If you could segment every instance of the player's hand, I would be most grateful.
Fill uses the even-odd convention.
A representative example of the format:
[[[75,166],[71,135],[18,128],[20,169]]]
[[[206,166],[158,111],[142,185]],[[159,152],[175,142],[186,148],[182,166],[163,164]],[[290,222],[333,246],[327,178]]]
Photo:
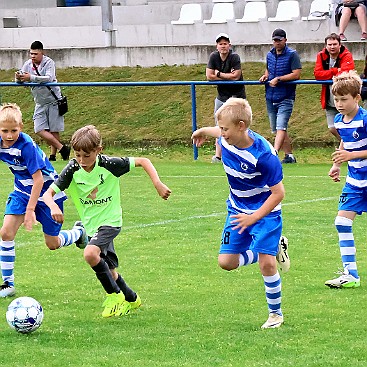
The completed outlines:
[[[333,165],[330,170],[328,175],[329,175],[334,182],[340,182],[340,167]]]
[[[161,197],[165,200],[167,200],[169,197],[171,193],[171,191],[165,184],[160,181],[155,185],[157,191]]]
[[[24,215],[24,220],[23,224],[25,228],[27,231],[31,231],[33,227],[37,222],[34,210],[26,210],[25,217]]]
[[[348,151],[341,149],[341,150],[337,148],[335,152],[332,153],[332,159],[335,164],[340,164],[344,162],[346,162],[352,159],[352,153]]]
[[[191,138],[193,143],[193,144],[197,146],[198,147],[202,146],[203,142],[204,144],[206,140],[206,137],[203,135],[197,130],[192,134]]]
[[[51,215],[54,220],[58,223],[61,223],[61,225],[64,221],[64,216],[62,212],[58,206],[56,204],[57,208],[55,208],[51,209]]]
[[[241,234],[243,233],[246,228],[250,226],[256,222],[256,220],[254,220],[252,215],[244,214],[246,213],[240,213],[242,214],[231,215],[230,218],[236,218],[230,222],[232,223],[230,224],[237,224],[233,229],[233,230],[240,229],[238,233]]]

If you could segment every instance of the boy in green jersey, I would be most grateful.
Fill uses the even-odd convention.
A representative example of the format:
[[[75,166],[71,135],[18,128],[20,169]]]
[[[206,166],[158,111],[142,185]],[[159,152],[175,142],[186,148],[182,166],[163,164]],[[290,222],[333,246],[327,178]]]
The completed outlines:
[[[63,213],[53,200],[53,196],[59,192],[67,189],[74,203],[82,221],[89,239],[88,244],[84,250],[84,258],[94,271],[107,294],[102,315],[104,317],[125,315],[141,305],[140,297],[128,286],[122,277],[116,270],[118,266],[118,258],[115,251],[113,241],[121,230],[122,222],[122,210],[120,202],[120,190],[119,177],[128,172],[135,167],[142,167],[150,177],[159,195],[166,200],[172,192],[160,179],[156,170],[150,160],[146,158],[125,158],[111,157],[100,154],[102,150],[102,141],[98,130],[91,124],[76,131],[73,135],[71,141],[75,156],[62,171],[58,178],[49,188],[43,196],[44,201],[51,211],[52,218],[61,224],[64,219]]]

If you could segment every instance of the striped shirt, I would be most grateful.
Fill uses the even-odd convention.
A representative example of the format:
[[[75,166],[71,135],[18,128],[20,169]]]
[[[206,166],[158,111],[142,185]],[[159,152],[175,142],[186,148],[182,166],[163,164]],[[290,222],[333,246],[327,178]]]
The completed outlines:
[[[227,207],[229,211],[240,212],[250,214],[259,209],[271,194],[270,188],[282,181],[283,177],[282,168],[280,161],[272,145],[264,138],[251,130],[248,130],[249,135],[254,141],[252,145],[248,148],[241,149],[229,144],[221,137],[217,140],[222,148],[222,158],[223,166],[227,176],[230,191],[227,201]],[[279,215],[281,208],[281,204],[279,204],[273,209],[272,213]]]
[[[367,111],[360,107],[352,121],[348,122],[343,122],[344,115],[340,114],[337,114],[334,121],[334,125],[342,139],[344,145],[344,149],[348,151],[360,151],[367,150]],[[348,161],[348,169],[346,181],[346,187],[356,190],[367,188],[367,159],[359,158]]]
[[[45,154],[28,134],[21,132],[16,142],[10,148],[2,148],[2,140],[0,137],[0,160],[4,162],[7,165],[14,176],[14,190],[26,195],[26,196],[30,196],[33,185],[33,180],[32,176],[36,171],[41,170],[44,182],[44,184],[38,200],[43,201],[41,197],[43,194],[58,176],[56,171],[48,160]],[[66,195],[63,193],[56,198],[58,198]]]

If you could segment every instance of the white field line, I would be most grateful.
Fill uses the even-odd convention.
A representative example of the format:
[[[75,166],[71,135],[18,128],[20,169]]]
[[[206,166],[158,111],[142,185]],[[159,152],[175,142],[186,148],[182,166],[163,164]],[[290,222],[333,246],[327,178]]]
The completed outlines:
[[[226,212],[219,212],[203,215],[199,215],[184,217],[184,218],[168,220],[143,224],[139,224],[131,226],[123,226],[124,231],[144,228],[165,225],[173,223],[177,223],[191,220],[196,219],[201,219],[213,217],[218,217],[226,215]],[[287,203],[283,203],[282,206],[291,206],[311,203],[325,201],[337,200],[339,197],[326,197],[324,198],[320,198],[300,201]]]

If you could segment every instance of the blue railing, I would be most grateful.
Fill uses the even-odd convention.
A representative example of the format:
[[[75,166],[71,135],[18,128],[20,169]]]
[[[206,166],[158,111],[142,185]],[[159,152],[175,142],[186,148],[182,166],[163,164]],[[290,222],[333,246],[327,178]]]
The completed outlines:
[[[191,115],[192,119],[192,131],[197,130],[196,107],[196,85],[201,85],[210,86],[224,84],[262,85],[267,83],[261,83],[258,81],[184,81],[159,81],[157,82],[68,82],[46,83],[42,83],[42,85],[49,86],[83,87],[140,87],[163,86],[190,86],[191,93],[192,111]],[[0,82],[0,87],[12,87],[39,86],[39,83],[27,83],[5,82]],[[291,84],[332,84],[332,80],[319,81],[317,80],[298,80],[296,81],[285,82]],[[198,150],[196,146],[193,146],[193,151],[194,159],[198,160]],[[367,85],[367,79],[363,79],[363,83]]]

